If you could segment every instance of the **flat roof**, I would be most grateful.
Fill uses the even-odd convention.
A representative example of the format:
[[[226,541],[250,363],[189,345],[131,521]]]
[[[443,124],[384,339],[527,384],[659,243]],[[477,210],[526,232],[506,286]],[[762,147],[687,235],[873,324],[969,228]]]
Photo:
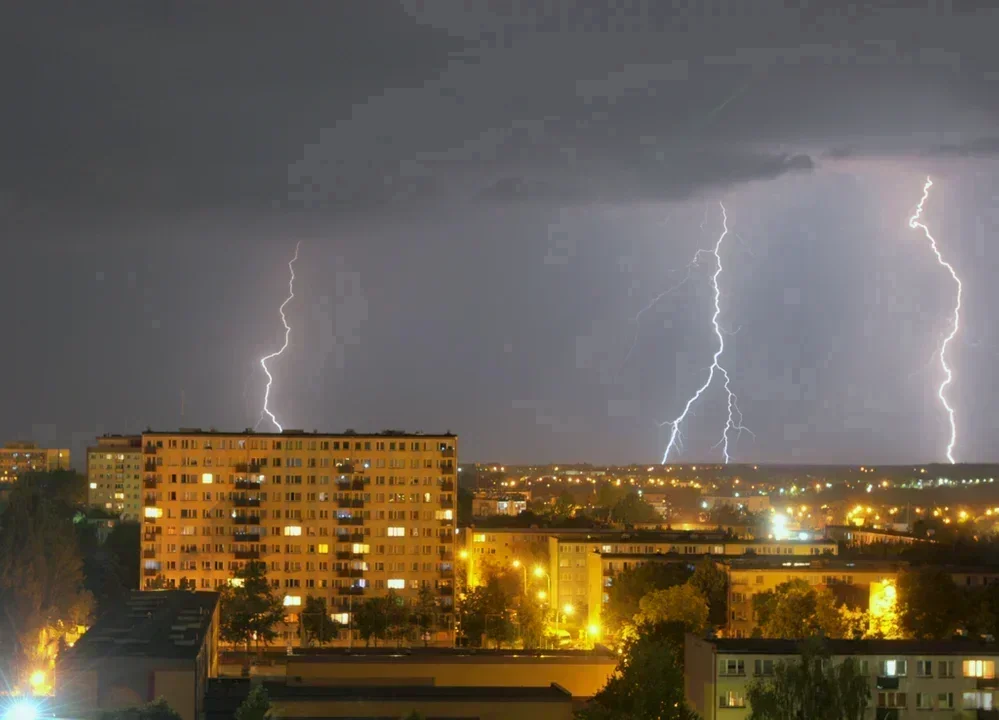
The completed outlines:
[[[427,663],[495,663],[499,662],[568,663],[586,664],[595,662],[617,664],[618,656],[607,647],[599,646],[592,650],[513,650],[450,648],[329,648],[295,649],[294,654],[287,658],[288,662],[319,663],[353,663],[357,664],[374,663]]]
[[[142,437],[153,436],[175,436],[179,435],[218,436],[249,436],[270,438],[305,437],[361,438],[390,438],[394,437],[403,438],[457,438],[456,434],[450,432],[438,433],[411,432],[387,430],[366,433],[350,431],[344,431],[339,433],[314,430],[309,432],[299,429],[285,430],[281,432],[258,432],[248,428],[241,431],[221,431],[214,429],[204,430],[200,428],[181,428],[171,431],[154,431],[150,430],[142,433]]]
[[[744,555],[734,556],[729,563],[731,570],[787,570],[797,572],[802,572],[826,570],[844,570],[867,571],[875,572],[881,570],[890,570],[895,571],[905,568],[908,564],[902,561],[872,560],[856,560],[840,559],[835,556],[820,557],[804,556],[796,560],[791,556],[770,557],[760,556],[748,558]]]
[[[680,540],[701,540],[709,542],[724,541],[731,539],[724,531],[710,531],[694,530],[690,531],[678,530],[639,530],[603,531],[590,529],[585,539],[594,542],[608,541],[615,542],[631,541],[636,542],[670,542]],[[567,536],[566,539],[578,540],[580,538]],[[563,534],[559,531],[556,535]]]
[[[980,655],[999,656],[999,644],[970,640],[825,640],[825,646],[832,655],[843,656],[884,655]],[[708,640],[716,649],[717,654],[759,654],[794,655],[799,653],[803,641],[784,639],[725,638]]]
[[[60,662],[107,659],[119,657],[194,658],[199,653],[219,600],[218,593],[198,591],[166,590],[162,591],[132,591],[124,607],[107,613],[101,618],[70,648],[60,656]]]

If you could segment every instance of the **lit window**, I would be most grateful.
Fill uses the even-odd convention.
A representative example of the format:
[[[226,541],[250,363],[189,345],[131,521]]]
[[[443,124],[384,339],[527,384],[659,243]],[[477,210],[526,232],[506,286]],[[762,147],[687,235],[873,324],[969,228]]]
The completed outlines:
[[[286,606],[299,606],[302,604],[301,600],[301,596],[297,596],[285,595],[283,603]]]
[[[963,673],[964,677],[975,678],[991,679],[995,677],[995,665],[994,661],[988,660],[967,660],[963,662]]]
[[[235,587],[242,587],[244,584],[244,580],[241,578],[229,578],[227,581],[228,585]]]
[[[370,548],[368,544],[356,543],[352,545],[352,552],[358,554],[366,554],[370,552]]]
[[[97,489],[97,483],[95,482],[91,482],[89,486],[90,486],[90,489]]]
[[[485,534],[478,533],[473,535],[473,542],[480,543],[485,542],[486,538]]]
[[[397,579],[389,579],[387,582],[387,587],[390,589],[405,589],[405,580],[396,578]]]
[[[389,527],[387,535],[390,537],[405,537],[405,529],[402,527]]]
[[[328,554],[329,552],[329,545],[327,544],[319,544],[318,547],[318,553],[321,554]]]
[[[162,517],[162,509],[155,507],[145,507],[144,514],[146,518],[158,518]]]
[[[349,625],[350,619],[348,613],[339,613],[335,614],[332,614],[331,617],[333,621],[341,625]]]
[[[213,484],[213,475],[210,473],[202,473],[202,484]]]
[[[282,533],[286,536],[300,536],[302,532],[301,526],[285,526]]]
[[[450,508],[446,510],[438,510],[434,513],[437,520],[453,520],[453,512]]]

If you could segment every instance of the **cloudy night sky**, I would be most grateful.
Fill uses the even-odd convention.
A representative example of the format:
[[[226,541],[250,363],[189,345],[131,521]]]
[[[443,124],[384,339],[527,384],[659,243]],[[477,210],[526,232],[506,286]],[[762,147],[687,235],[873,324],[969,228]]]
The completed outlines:
[[[711,248],[728,213],[720,286],[725,365],[749,429],[732,448],[736,462],[883,463],[941,461],[950,429],[936,394],[943,373],[933,354],[948,331],[956,287],[920,233],[906,226],[929,174],[935,181],[923,217],[964,283],[962,327],[950,350],[960,461],[997,460],[999,335],[991,313],[999,304],[999,18],[988,2],[848,3],[839,0],[787,2],[176,2],[60,2],[4,3],[0,15],[0,84],[4,91],[0,144],[0,293],[7,340],[0,364],[0,438],[69,445],[79,466],[93,435],[192,426],[242,431],[260,416],[265,377],[257,361],[284,340],[278,307],[288,293],[288,261],[301,240],[288,350],[273,363],[272,409],[285,427],[324,431],[401,429],[460,433],[462,460],[657,462],[668,437],[658,423],[673,419],[705,378],[717,341],[712,331],[711,255],[686,270],[698,248]],[[684,425],[683,461],[719,460],[726,396],[718,384],[707,391]],[[655,296],[677,287],[634,321]]]

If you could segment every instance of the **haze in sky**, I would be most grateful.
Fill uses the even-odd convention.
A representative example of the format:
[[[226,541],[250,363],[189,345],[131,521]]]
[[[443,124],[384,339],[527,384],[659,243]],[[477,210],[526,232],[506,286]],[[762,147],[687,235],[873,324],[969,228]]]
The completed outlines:
[[[681,277],[696,249],[712,244],[720,231],[719,200],[729,212],[720,322],[726,333],[725,362],[749,429],[731,450],[738,462],[918,462],[944,459],[949,427],[935,392],[941,375],[932,355],[948,330],[954,290],[919,233],[906,226],[929,174],[935,183],[923,217],[964,282],[963,326],[951,349],[960,461],[994,460],[997,337],[999,194],[999,14],[985,2],[931,3],[928,9],[882,9],[880,3],[776,2],[647,3],[597,10],[589,3],[407,2],[194,3],[70,2],[7,3],[0,12],[0,84],[6,91],[0,158],[0,302],[6,311],[0,437],[71,445],[78,458],[95,434],[195,426],[240,430],[257,422],[266,380],[258,361],[284,340],[278,307],[288,294],[287,262],[301,241],[288,350],[274,362],[271,406],[285,427],[328,431],[398,429],[459,432],[463,460],[658,462],[667,438],[658,423],[674,418],[702,380],[714,349],[708,265],[642,317],[634,353],[635,313]],[[725,396],[715,387],[687,420],[681,461],[718,460]]]

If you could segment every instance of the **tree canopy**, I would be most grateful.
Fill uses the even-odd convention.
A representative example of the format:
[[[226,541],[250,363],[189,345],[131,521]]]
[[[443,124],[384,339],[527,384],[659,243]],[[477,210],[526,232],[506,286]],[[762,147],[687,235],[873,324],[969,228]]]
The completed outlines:
[[[612,631],[631,621],[640,609],[640,601],[649,592],[684,584],[692,576],[690,571],[684,563],[662,563],[650,561],[630,568],[619,573],[614,577],[612,585],[607,589],[608,601],[604,610],[604,621],[608,628]]]
[[[220,614],[221,620],[220,635],[227,643],[244,644],[248,654],[253,641],[267,645],[277,637],[273,626],[284,619],[284,609],[281,599],[272,593],[266,574],[266,565],[261,562],[249,562],[234,573],[232,582],[222,588],[220,602]]]
[[[700,592],[707,601],[709,610],[709,621],[711,625],[718,626],[724,625],[727,620],[727,600],[728,582],[727,575],[710,557],[705,556],[698,564],[688,582]]]
[[[302,635],[308,645],[318,644],[322,645],[336,638],[339,625],[331,619],[327,605],[326,598],[321,596],[315,597],[310,595],[306,597],[305,603],[299,616]]]
[[[267,720],[271,714],[271,706],[267,692],[263,685],[255,685],[250,691],[248,695],[237,709],[234,715],[236,720]]]
[[[702,634],[708,626],[708,606],[706,600],[699,590],[689,583],[660,590],[654,590],[643,597],[639,604],[640,609],[635,618],[636,625],[654,625],[671,622],[680,623],[688,633]]]
[[[836,606],[834,597],[828,590],[815,588],[802,579],[798,578],[780,585],[774,590],[757,594],[752,598],[758,633],[767,638],[804,638],[820,635],[831,638],[842,638],[848,635],[850,628],[844,616]]]
[[[180,714],[176,711],[161,697],[144,705],[111,711],[104,711],[99,716],[100,720],[181,720]]]
[[[661,522],[662,518],[653,507],[636,493],[629,492],[612,506],[610,516],[613,522],[626,525]]]
[[[775,664],[772,677],[754,679],[747,688],[746,699],[751,709],[749,720],[863,720],[865,711],[870,700],[870,688],[868,676],[862,675],[855,660],[849,658],[838,664],[832,664],[825,649],[820,643],[808,642],[803,645],[800,660],[796,662],[779,662]]]
[[[963,600],[962,594],[947,571],[943,569],[929,567],[900,573],[897,583],[899,624],[907,636],[922,639],[948,639],[961,623]]]

